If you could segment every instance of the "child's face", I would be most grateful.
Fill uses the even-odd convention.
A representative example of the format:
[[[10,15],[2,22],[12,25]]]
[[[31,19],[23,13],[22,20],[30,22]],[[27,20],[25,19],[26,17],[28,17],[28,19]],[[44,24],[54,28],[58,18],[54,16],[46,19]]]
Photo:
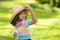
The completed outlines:
[[[27,15],[26,16],[26,12],[24,11],[22,11],[19,16],[20,21],[21,20],[25,20]]]

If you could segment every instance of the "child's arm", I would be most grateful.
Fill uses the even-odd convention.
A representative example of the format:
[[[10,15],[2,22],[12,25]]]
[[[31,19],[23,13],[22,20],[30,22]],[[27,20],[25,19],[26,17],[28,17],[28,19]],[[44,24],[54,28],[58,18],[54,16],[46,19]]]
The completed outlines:
[[[17,34],[15,30],[13,35],[15,39],[17,38]]]
[[[33,10],[31,6],[27,5],[28,6],[25,6],[27,10],[29,10],[30,11],[32,16],[32,21],[31,19],[30,25],[35,24],[37,21],[37,19]]]
[[[37,21],[37,19],[33,10],[31,8],[30,10],[32,17],[32,22],[31,20],[30,24],[35,24]]]

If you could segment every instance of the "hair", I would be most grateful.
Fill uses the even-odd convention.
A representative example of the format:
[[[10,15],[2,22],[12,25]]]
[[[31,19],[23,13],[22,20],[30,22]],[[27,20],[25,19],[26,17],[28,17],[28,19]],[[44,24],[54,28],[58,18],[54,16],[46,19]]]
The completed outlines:
[[[19,20],[19,17],[20,13],[25,11],[26,13],[27,16],[27,13],[26,9],[25,9],[23,10],[17,14],[14,18],[11,23],[14,27],[15,26],[17,21]],[[27,18],[27,17],[26,15],[25,21]]]

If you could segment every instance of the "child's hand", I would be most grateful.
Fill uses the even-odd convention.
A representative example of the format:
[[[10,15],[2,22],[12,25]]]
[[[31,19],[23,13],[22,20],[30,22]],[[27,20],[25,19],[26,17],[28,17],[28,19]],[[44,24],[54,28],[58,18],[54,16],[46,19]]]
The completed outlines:
[[[14,34],[14,38],[17,38],[17,34]]]
[[[32,11],[32,7],[28,5],[23,6],[27,9],[27,10]]]

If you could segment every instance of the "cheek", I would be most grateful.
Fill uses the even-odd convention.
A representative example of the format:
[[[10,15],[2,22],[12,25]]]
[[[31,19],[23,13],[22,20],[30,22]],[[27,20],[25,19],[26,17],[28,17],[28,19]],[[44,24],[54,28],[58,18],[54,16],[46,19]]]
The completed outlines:
[[[26,18],[26,15],[25,16]]]

